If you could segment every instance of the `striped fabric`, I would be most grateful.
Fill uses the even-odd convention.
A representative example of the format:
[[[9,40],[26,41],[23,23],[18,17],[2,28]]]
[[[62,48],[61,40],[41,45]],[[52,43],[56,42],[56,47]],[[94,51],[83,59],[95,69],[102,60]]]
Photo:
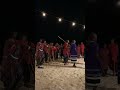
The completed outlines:
[[[100,83],[101,70],[99,69],[87,69],[85,70],[86,76],[85,75],[86,81],[86,85],[91,86],[98,86]]]
[[[88,42],[86,46],[85,53],[85,76],[86,86],[96,87],[97,86],[100,84],[101,70],[100,62],[99,61],[96,56],[96,55],[99,51],[98,44],[95,42]]]
[[[70,58],[72,63],[76,63],[77,59],[77,55],[71,55]]]
[[[77,48],[76,50],[77,47],[75,43],[72,43],[71,46],[70,51],[70,55],[71,53],[70,58],[72,63],[76,63],[77,59]]]

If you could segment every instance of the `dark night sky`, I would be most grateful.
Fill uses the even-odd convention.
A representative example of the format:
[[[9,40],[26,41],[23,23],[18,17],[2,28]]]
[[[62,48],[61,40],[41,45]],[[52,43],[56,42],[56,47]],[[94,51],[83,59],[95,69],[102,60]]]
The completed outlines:
[[[50,1],[46,0],[36,0],[36,9],[38,10],[45,11],[49,14],[50,14],[54,15],[58,17],[62,17],[68,20],[73,21],[74,21],[74,20],[78,22],[78,23],[85,24],[85,0],[48,0]],[[44,37],[48,39],[49,40],[51,39],[53,41],[61,41],[56,37],[59,35],[63,37],[64,39],[68,39],[72,40],[73,39],[77,39],[79,42],[84,40],[84,32],[83,32],[81,27],[72,28],[70,24],[72,23],[64,22],[60,24],[56,22],[58,21],[52,16],[51,15],[49,16],[45,19],[42,18],[38,12],[36,12],[36,28],[37,32],[39,32],[37,36],[40,37],[40,36],[44,38]]]
[[[62,41],[57,38],[58,34],[59,35],[63,37],[65,39],[71,39],[69,40],[75,39],[79,40],[79,42],[84,40],[84,33],[86,32],[82,32],[81,27],[72,28],[70,24],[71,23],[67,23],[63,22],[62,24],[58,24],[54,18],[50,16],[45,19],[41,18],[40,14],[36,12],[35,14],[33,10],[33,9],[42,10],[43,10],[51,14],[52,13],[56,15],[57,16],[63,16],[64,18],[69,20],[72,21],[74,20],[78,22],[78,23],[85,24],[85,0],[47,0],[36,0],[31,4],[29,3],[30,1],[23,2],[23,0],[15,0],[11,1],[7,0],[9,1],[3,1],[2,5],[1,18],[1,22],[2,24],[0,28],[1,32],[1,36],[5,34],[5,32],[9,32],[8,33],[12,31],[27,32],[28,30],[28,34],[32,37],[30,38],[34,38],[35,41],[37,41],[41,38],[44,38],[48,40],[49,41]],[[33,7],[32,6],[33,3],[34,4]],[[7,33],[6,35],[7,38]]]
[[[113,38],[117,38],[119,36],[120,32],[119,33],[120,28],[119,23],[120,19],[119,15],[120,17],[120,9],[117,9],[114,4],[115,2],[112,1],[114,0],[97,0],[97,2],[93,4],[89,4],[89,9],[87,9],[88,11],[86,19],[86,34],[92,31],[97,32],[98,34],[98,38],[100,42],[104,41],[108,41],[109,40],[113,37]]]
[[[114,6],[114,2],[111,2],[114,0],[97,0],[97,2],[88,3],[86,0],[35,0],[33,7],[38,10],[43,10],[51,14],[54,14],[59,17],[59,16],[63,16],[64,18],[69,20],[72,21],[74,20],[82,24],[86,24],[86,28],[85,32],[82,32],[81,27],[72,28],[70,25],[70,23],[67,23],[63,22],[62,24],[58,24],[55,18],[51,16],[49,16],[45,19],[41,18],[40,14],[36,12],[36,13],[30,12],[34,9],[29,7],[31,7],[31,5],[30,4],[24,3],[21,1],[15,0],[17,1],[5,1],[2,8],[5,10],[1,11],[1,24],[2,22],[1,29],[3,31],[9,31],[7,30],[14,31],[28,31],[29,35],[36,41],[38,41],[40,37],[45,38],[49,41],[60,41],[57,37],[57,35],[59,35],[63,37],[64,39],[68,39],[73,40],[71,39],[76,39],[79,41],[85,40],[84,37],[85,37],[83,33],[88,34],[92,31],[99,33],[99,38],[101,38],[101,40],[106,39],[112,36],[113,36],[117,37],[120,33],[119,34],[120,27],[118,22],[120,21],[120,9],[116,9]],[[109,32],[107,31],[108,29],[109,31]],[[96,0],[91,0],[94,1]],[[34,14],[33,16],[31,15]]]

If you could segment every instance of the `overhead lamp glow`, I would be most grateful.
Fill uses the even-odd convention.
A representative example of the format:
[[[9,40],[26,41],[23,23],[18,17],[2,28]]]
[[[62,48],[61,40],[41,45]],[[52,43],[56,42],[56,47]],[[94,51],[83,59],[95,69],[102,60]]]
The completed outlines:
[[[117,2],[117,5],[120,6],[120,0]]]
[[[72,22],[72,26],[75,26],[77,24],[74,22]]]
[[[58,18],[58,21],[61,22],[62,22],[62,18]]]
[[[44,12],[42,12],[42,16],[45,17],[46,17],[46,13]]]
[[[83,29],[85,29],[85,25],[83,25]]]

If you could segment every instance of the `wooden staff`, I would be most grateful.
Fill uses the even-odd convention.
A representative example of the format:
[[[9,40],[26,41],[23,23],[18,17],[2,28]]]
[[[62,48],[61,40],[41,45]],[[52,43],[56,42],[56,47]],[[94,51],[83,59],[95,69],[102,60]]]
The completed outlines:
[[[64,42],[65,42],[64,38],[63,40],[59,35],[58,38]]]

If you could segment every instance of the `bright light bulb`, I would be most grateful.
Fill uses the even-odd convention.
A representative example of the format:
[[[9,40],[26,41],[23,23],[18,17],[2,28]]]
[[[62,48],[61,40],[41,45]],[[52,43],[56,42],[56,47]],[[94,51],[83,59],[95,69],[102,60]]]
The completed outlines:
[[[59,18],[58,21],[61,22],[62,20],[62,18]]]
[[[44,12],[42,12],[42,16],[45,17],[46,15],[46,13]]]
[[[83,27],[85,30],[85,25]]]
[[[72,26],[75,26],[77,24],[74,22],[73,21]]]

